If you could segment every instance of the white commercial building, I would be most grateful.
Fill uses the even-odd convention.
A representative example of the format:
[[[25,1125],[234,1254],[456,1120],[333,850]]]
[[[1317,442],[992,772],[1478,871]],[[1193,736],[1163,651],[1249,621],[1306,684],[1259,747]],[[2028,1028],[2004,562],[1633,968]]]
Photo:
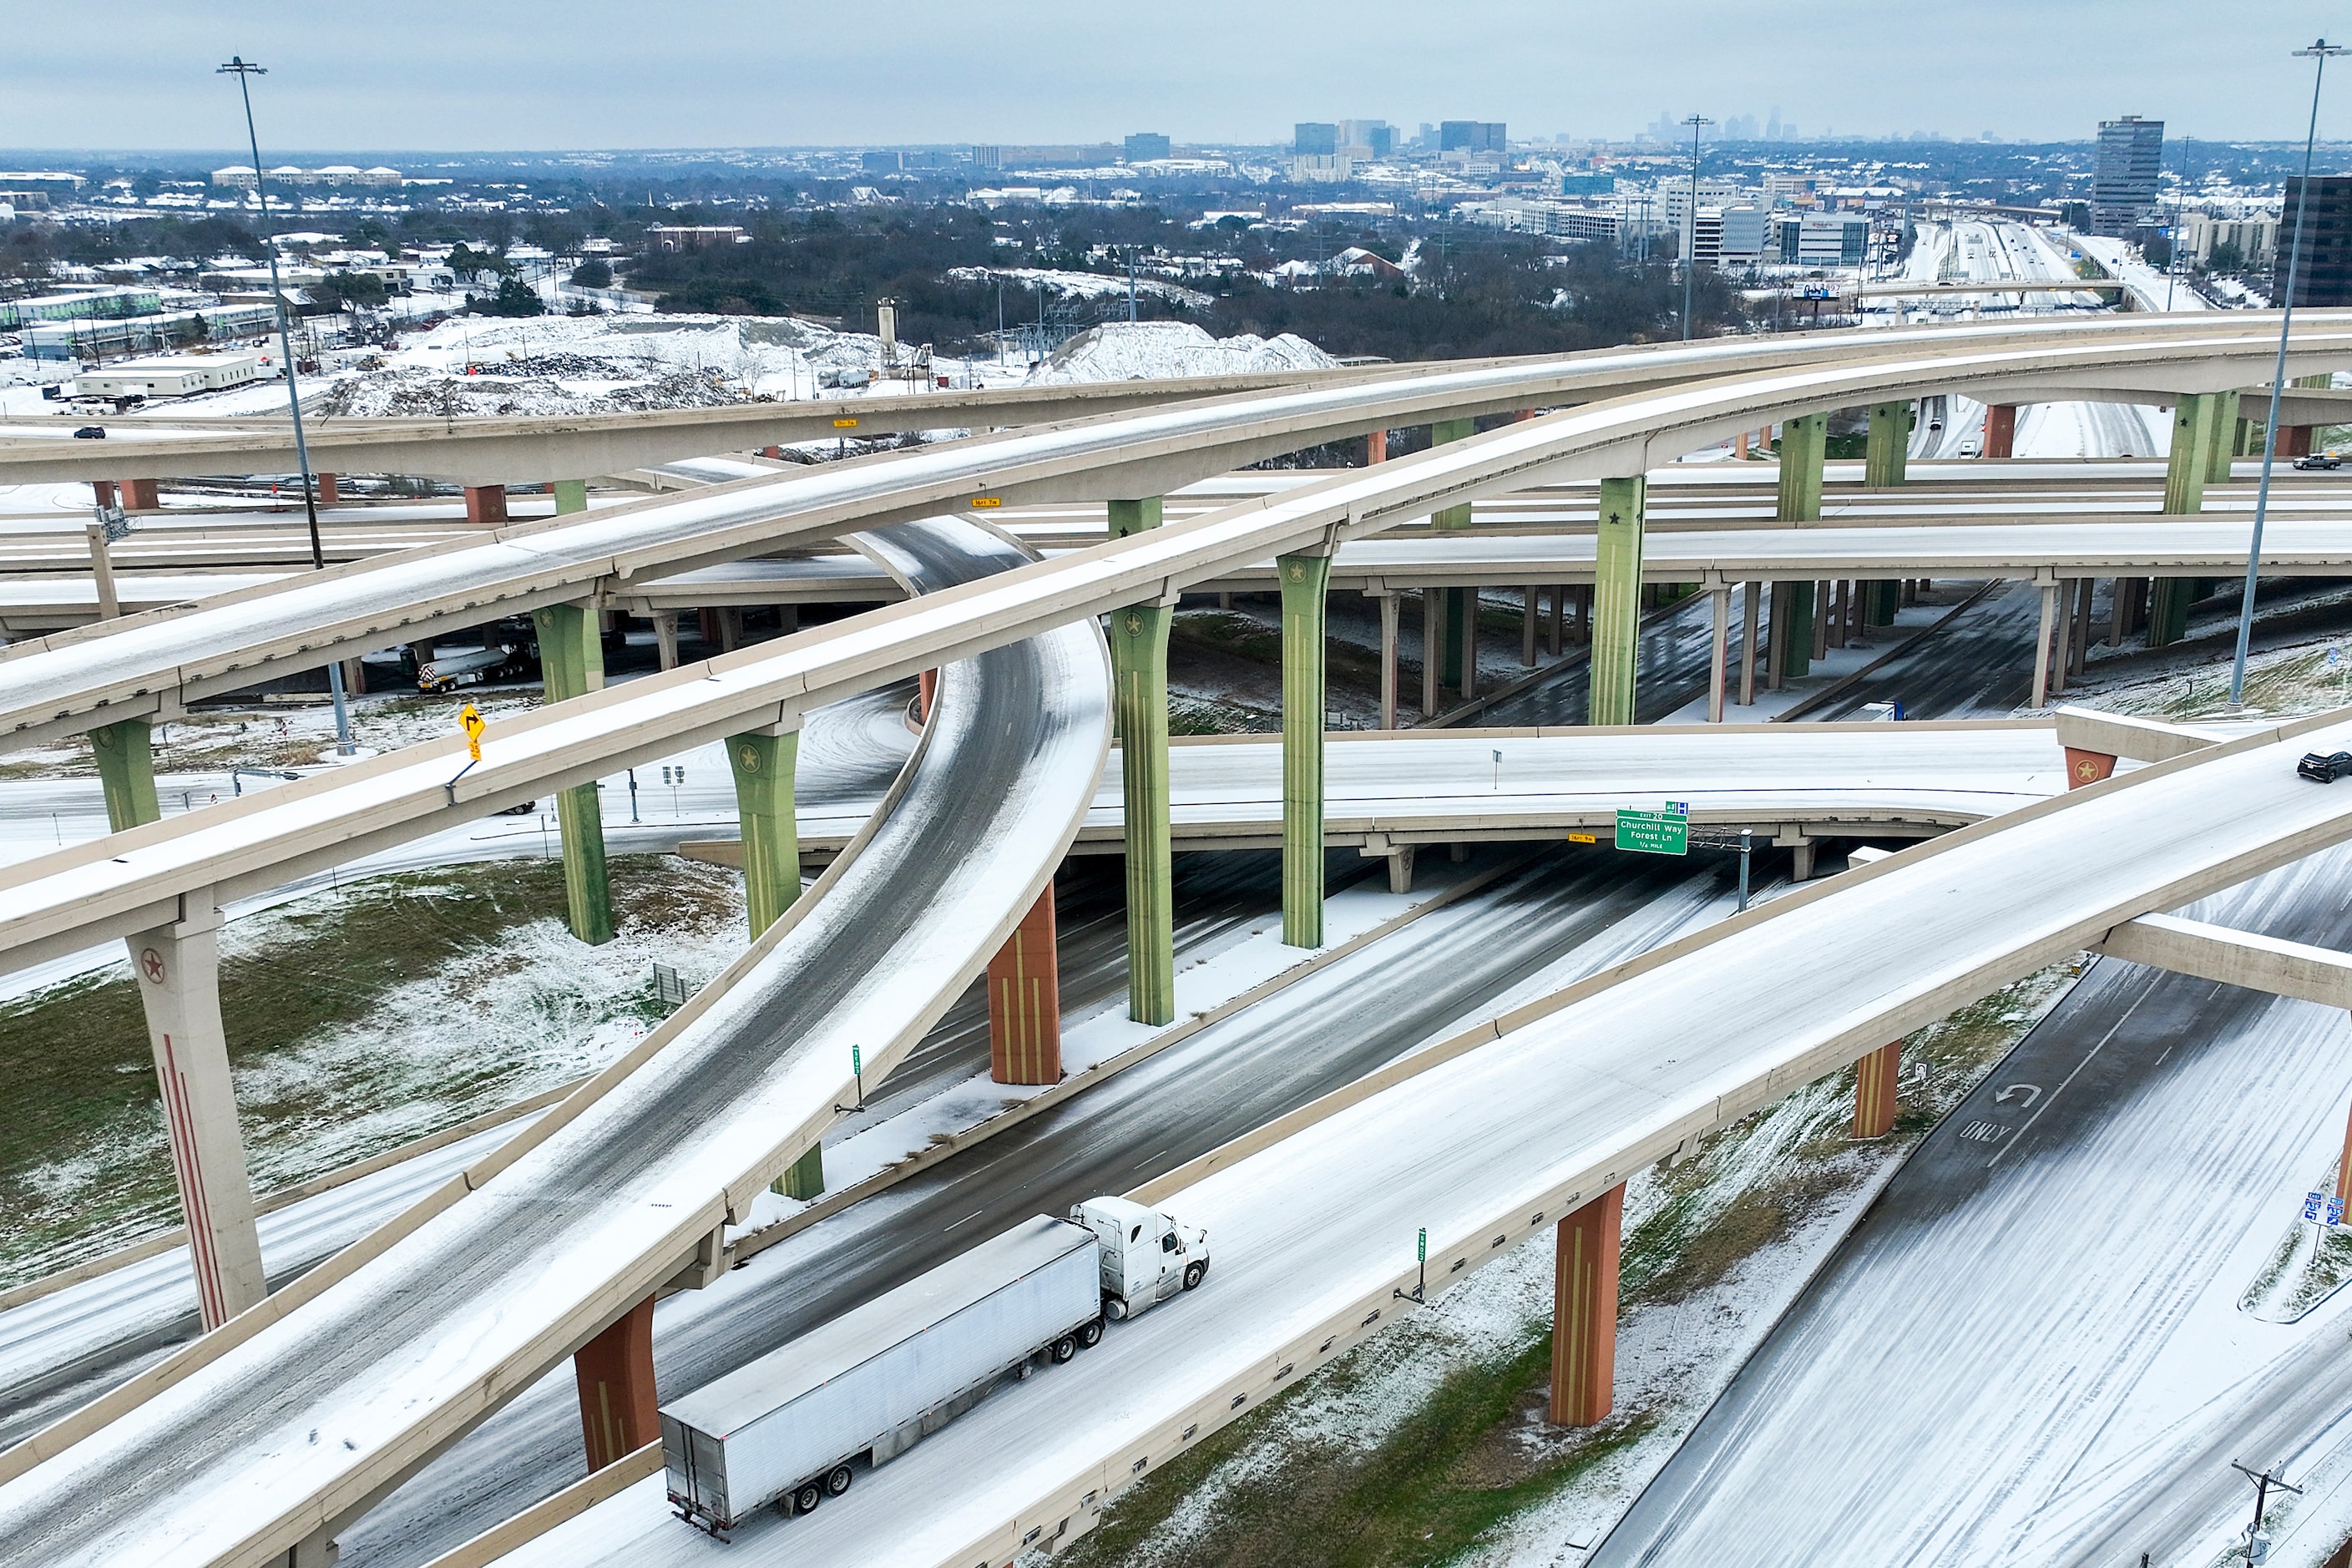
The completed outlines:
[[[249,383],[259,378],[260,356],[249,353],[176,356],[122,361],[74,377],[73,395],[101,397],[174,397]]]

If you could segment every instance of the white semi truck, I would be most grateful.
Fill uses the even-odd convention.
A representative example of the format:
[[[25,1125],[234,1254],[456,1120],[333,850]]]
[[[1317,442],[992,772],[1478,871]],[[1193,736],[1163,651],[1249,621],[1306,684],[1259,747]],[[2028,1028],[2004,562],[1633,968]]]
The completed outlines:
[[[1103,1196],[1079,1205],[1066,1220],[1037,1216],[659,1410],[669,1500],[681,1519],[716,1534],[772,1502],[787,1514],[805,1512],[850,1489],[858,1463],[885,1463],[978,1403],[1010,1372],[1023,1377],[1048,1361],[1060,1363],[1100,1342],[1105,1318],[1126,1319],[1199,1285],[1210,1264],[1205,1233],[1127,1199]]]

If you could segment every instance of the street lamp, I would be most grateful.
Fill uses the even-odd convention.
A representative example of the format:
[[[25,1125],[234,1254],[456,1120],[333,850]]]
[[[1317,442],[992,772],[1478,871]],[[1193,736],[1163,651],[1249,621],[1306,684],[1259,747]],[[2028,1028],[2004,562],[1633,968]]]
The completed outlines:
[[[302,484],[313,569],[325,569],[311,467],[308,459],[289,315],[279,278],[278,258],[249,95],[249,78],[266,73],[266,68],[234,56],[231,61],[217,68],[216,73],[236,76],[247,126],[255,177],[281,348],[281,361],[288,388],[294,441]],[[328,676],[335,719],[338,754],[351,756],[353,748],[341,661],[328,664]]]
[[[2315,80],[2294,234],[2284,295],[2281,330],[2266,421],[2261,473],[2253,516],[2229,699],[2232,710],[2242,708],[2242,694],[2251,638],[2260,554],[2274,461],[2281,396],[2286,371],[2288,342],[2306,216],[2317,112],[2326,58],[2351,51],[2327,43],[2323,37],[2308,47],[2294,51],[2294,57],[2315,59]]]
[[[1702,129],[1716,122],[1706,117],[1693,113],[1682,122],[1693,128],[1693,144],[1690,178],[1690,196],[1685,220],[1686,242],[1685,246],[1685,295],[1682,323],[1682,339],[1689,342],[1693,331],[1692,320],[1696,252],[1697,198],[1700,156],[1700,134]]]

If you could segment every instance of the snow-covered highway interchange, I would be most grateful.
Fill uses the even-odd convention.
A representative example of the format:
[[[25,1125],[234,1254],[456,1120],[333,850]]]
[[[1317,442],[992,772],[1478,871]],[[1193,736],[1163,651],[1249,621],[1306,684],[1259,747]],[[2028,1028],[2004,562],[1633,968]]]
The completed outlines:
[[[494,731],[479,768],[453,783],[458,746],[429,746],[29,863],[8,876],[0,933],[26,957],[167,921],[193,894],[222,897],[698,741],[771,723],[888,679],[944,667],[939,719],[906,784],[826,887],[618,1069],[387,1229],[6,1458],[0,1509],[10,1561],[261,1561],[331,1532],[695,1257],[698,1247],[807,1145],[856,1086],[841,1069],[854,1042],[877,1077],[940,1013],[1035,896],[1093,802],[1111,700],[1092,615],[1169,598],[1232,563],[1314,552],[1496,488],[1562,475],[1622,475],[1759,421],[1953,385],[2027,401],[2033,384],[2210,391],[2260,381],[2272,342],[2243,320],[1987,334],[1825,340],[1811,361],[1573,408],[1410,458],[1030,564],[969,523],[902,522],[986,493],[1060,483],[1059,431],[1015,436],[624,510],[151,617],[0,659],[0,684],[20,736],[85,726],[401,633],[401,611],[447,617],[575,598],[594,583],[855,521],[868,547],[924,594],[871,616],[564,703]],[[1117,1331],[1079,1364],[987,1405],[873,1478],[853,1505],[739,1535],[734,1550],[841,1563],[1003,1561],[1292,1377],[1398,1315],[1413,1231],[1428,1228],[1433,1263],[1471,1265],[1692,1138],[2141,914],[2169,909],[2352,834],[2352,806],[2293,777],[2294,755],[2345,743],[2324,721],[2305,734],[2256,734],[2010,814],[1677,942],[1439,1050],[1427,1051],[1149,1186],[1220,1238],[1217,1289]],[[1204,414],[1179,410],[1076,426],[1090,484],[1164,483]],[[715,1551],[665,1519],[648,1482],[544,1541],[549,1562]],[[1411,382],[1420,399],[1275,415],[1289,445],[1458,399],[1544,402],[1561,393],[1520,374],[1496,388]],[[2297,336],[2296,373],[2352,358],[2352,330],[2322,317]],[[1755,999],[1748,1027],[1721,1030],[1727,997]]]

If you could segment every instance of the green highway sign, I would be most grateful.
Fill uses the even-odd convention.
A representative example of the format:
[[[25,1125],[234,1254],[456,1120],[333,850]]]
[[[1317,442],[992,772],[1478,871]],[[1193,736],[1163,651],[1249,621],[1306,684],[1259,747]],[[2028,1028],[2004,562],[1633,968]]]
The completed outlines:
[[[1656,812],[1620,809],[1615,814],[1615,846],[1618,849],[1665,855],[1686,855],[1688,847],[1687,805],[1682,803],[1668,803],[1668,809]]]

